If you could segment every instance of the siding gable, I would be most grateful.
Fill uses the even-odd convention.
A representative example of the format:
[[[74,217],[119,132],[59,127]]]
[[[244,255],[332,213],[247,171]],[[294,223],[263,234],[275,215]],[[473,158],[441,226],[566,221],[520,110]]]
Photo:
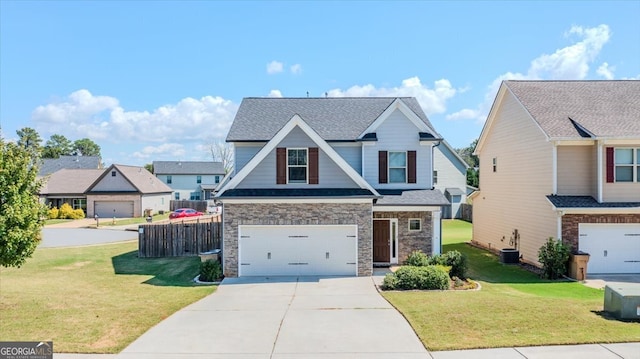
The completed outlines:
[[[114,168],[111,168],[98,182],[89,189],[90,192],[138,192],[135,186],[134,186],[123,176],[121,172]],[[112,172],[115,172],[116,176],[112,176]]]

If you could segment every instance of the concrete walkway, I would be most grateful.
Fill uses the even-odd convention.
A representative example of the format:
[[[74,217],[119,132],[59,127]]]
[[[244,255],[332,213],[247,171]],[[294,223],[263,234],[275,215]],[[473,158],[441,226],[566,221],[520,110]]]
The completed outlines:
[[[216,292],[176,313],[145,333],[118,355],[118,359],[141,358],[274,358],[430,358],[429,354],[402,315],[377,293],[371,277],[281,277],[277,278],[226,278]]]

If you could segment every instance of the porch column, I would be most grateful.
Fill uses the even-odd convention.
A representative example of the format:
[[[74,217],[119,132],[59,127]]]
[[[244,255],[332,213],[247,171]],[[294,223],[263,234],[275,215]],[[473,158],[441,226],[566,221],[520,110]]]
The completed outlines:
[[[442,248],[441,241],[441,210],[432,210],[432,222],[433,220],[432,227],[432,255],[441,254],[441,246]]]

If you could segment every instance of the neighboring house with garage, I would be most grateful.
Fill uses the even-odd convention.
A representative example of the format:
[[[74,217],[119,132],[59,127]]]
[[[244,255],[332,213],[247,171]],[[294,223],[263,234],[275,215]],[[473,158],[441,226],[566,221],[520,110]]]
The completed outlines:
[[[435,147],[434,156],[434,168],[433,179],[434,187],[442,192],[452,205],[443,209],[442,218],[451,219],[457,219],[462,218],[461,204],[466,203],[467,195],[467,170],[469,166],[444,139],[440,144]]]
[[[172,200],[207,200],[212,199],[216,189],[226,174],[222,162],[206,161],[153,161],[153,174],[174,190]]]
[[[433,255],[441,252],[441,211],[449,204],[440,190],[433,188],[433,147],[442,141],[415,98],[243,98],[226,140],[234,144],[235,171],[223,184],[216,196],[223,204],[223,246],[224,272],[226,276],[299,275],[372,275],[374,265],[386,266],[403,261],[415,249]]]
[[[64,202],[72,205],[74,209],[82,207],[87,217],[92,217],[96,214],[101,218],[110,218],[139,217],[144,214],[144,210],[149,209],[156,213],[160,211],[168,211],[172,190],[143,167],[120,165],[113,165],[108,168],[99,170],[75,169],[64,169],[57,171],[45,178],[45,182],[40,194],[42,201],[51,207],[60,207]]]
[[[504,81],[501,85],[480,137],[475,152],[480,158],[480,189],[473,194],[473,241],[486,247],[497,249],[516,246],[525,262],[537,264],[537,252],[549,237],[560,239],[570,247],[591,254],[586,273],[640,273],[640,81]]]

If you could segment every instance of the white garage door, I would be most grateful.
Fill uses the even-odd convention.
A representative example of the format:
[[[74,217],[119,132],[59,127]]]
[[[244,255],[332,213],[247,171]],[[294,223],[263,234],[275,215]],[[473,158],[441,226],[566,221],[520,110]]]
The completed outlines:
[[[312,225],[290,226],[264,226],[242,225],[239,228],[239,276],[315,275],[357,275],[357,225]]]
[[[133,201],[95,201],[94,204],[94,213],[97,214],[101,218],[129,218],[133,217],[134,211],[133,209],[134,205]]]
[[[640,273],[640,224],[585,224],[581,223],[579,226],[579,249],[590,254],[589,261],[587,265],[587,273]]]

